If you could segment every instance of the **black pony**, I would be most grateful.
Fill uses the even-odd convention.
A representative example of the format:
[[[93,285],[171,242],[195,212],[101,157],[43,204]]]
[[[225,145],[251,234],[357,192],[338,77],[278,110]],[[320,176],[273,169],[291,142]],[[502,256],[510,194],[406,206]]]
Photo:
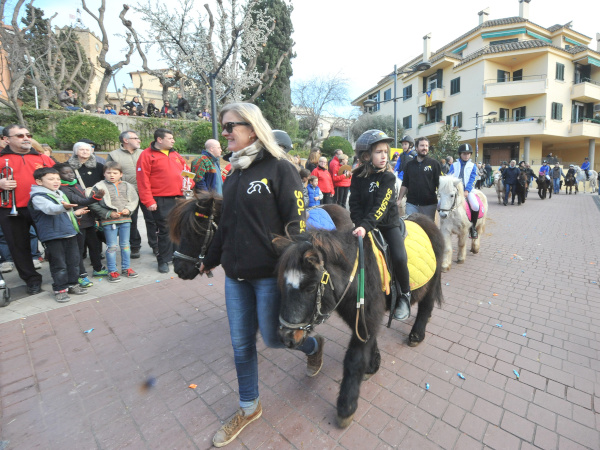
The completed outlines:
[[[352,275],[357,257],[358,241],[351,231],[315,231],[289,238],[279,237],[273,241],[281,253],[278,274],[282,296],[280,336],[289,348],[300,346],[315,325],[323,322],[335,310],[353,331],[344,360],[343,378],[337,403],[337,418],[339,427],[348,427],[356,410],[361,382],[367,377],[377,372],[380,364],[380,355],[377,345],[377,337],[385,311],[390,309],[390,300],[382,290],[382,283],[376,259],[369,239],[364,238],[365,296],[365,310],[357,309],[357,281]],[[436,225],[424,215],[414,214],[408,217],[423,229],[431,241],[437,262],[436,269],[433,276],[426,284],[412,292],[411,303],[418,303],[418,311],[416,319],[408,338],[409,346],[416,346],[424,339],[426,326],[435,304],[441,305],[442,299],[441,280],[441,266],[443,258],[444,239]]]
[[[553,188],[553,184],[551,180],[547,179],[545,175],[540,175],[537,181],[538,189],[538,194],[541,199],[545,199],[548,193],[550,199],[552,196]]]
[[[576,195],[578,192],[578,183],[576,180],[575,174],[571,173],[567,173],[564,184],[565,186],[565,193],[572,194],[574,186]]]
[[[521,171],[517,178],[517,184],[515,185],[515,194],[513,193],[512,200],[514,203],[514,198],[516,193],[518,200],[518,204],[520,205],[525,202],[526,198],[526,193],[529,187],[529,182],[527,173],[525,171]]]

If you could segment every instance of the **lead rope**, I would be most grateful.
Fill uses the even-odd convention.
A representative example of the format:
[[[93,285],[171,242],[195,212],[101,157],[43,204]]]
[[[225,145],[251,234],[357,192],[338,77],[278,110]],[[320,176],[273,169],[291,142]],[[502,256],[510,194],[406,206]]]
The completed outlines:
[[[364,305],[364,278],[365,280],[364,264],[363,238],[359,236],[358,239],[358,259],[359,269],[357,281],[358,285],[357,296],[357,310],[355,326],[355,332],[357,337],[361,342],[366,343],[370,338],[366,324]],[[366,333],[366,337],[364,340],[360,335],[358,327],[361,311],[362,313],[362,323]]]

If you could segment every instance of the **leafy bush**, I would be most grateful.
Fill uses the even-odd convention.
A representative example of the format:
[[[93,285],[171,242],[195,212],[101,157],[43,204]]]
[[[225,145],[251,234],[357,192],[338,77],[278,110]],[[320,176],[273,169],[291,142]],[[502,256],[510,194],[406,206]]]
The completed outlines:
[[[33,136],[34,139],[41,144],[48,144],[53,150],[58,149],[57,142],[57,140],[52,136],[40,133],[34,133]]]
[[[205,142],[213,137],[212,134],[212,124],[206,121],[202,121],[196,126],[190,136],[189,143],[190,152],[200,154],[204,150]],[[217,127],[218,133],[219,141],[223,149],[227,149],[227,141],[221,134],[222,131],[219,123]]]
[[[340,149],[342,150],[344,154],[349,155],[353,154],[353,149],[351,144],[347,140],[342,137],[338,136],[333,136],[324,140],[322,144],[322,154],[329,157],[333,156],[335,150]]]
[[[360,116],[354,123],[351,128],[351,132],[354,140],[357,140],[361,134],[368,130],[375,129],[384,131],[388,136],[393,137],[394,135],[394,120],[392,115],[379,115],[367,113]],[[398,126],[397,131],[398,141],[404,133],[404,130],[402,126]],[[401,124],[399,120],[397,124]],[[397,145],[401,145],[399,141]]]
[[[75,114],[70,117],[61,120],[56,127],[56,137],[62,147],[66,148],[70,147],[81,139],[90,139],[102,147],[107,147],[118,142],[119,130],[117,126],[108,120],[100,117],[88,114]]]

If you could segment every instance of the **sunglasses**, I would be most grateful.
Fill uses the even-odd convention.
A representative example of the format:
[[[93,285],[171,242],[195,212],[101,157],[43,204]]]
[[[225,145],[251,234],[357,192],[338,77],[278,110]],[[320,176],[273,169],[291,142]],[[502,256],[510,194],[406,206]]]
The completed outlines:
[[[26,137],[28,138],[32,138],[32,134],[28,133],[24,134],[17,134],[9,136],[10,137],[16,137],[20,139],[22,139]]]
[[[242,125],[249,126],[250,124],[246,122],[228,122],[223,124],[222,125],[223,129],[228,133],[232,133],[234,127],[238,125]]]

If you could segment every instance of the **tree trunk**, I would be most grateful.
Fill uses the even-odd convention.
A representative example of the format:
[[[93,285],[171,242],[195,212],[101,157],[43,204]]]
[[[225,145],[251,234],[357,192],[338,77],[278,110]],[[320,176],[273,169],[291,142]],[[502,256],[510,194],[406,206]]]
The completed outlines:
[[[99,108],[104,108],[104,104],[106,103],[106,92],[112,76],[112,72],[106,68],[103,76],[100,86],[96,99],[96,105],[95,103],[96,108],[101,107]]]

